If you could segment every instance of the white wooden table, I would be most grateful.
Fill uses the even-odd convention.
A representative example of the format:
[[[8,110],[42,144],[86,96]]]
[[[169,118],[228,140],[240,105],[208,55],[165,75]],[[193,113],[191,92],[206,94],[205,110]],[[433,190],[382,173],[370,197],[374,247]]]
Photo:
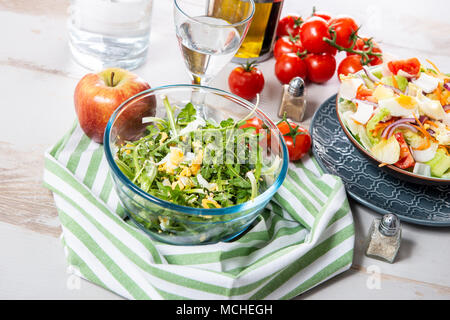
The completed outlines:
[[[43,152],[66,132],[75,119],[73,93],[76,83],[87,71],[72,61],[68,50],[66,28],[68,0],[0,0],[0,269],[0,299],[121,299],[116,295],[85,281],[71,278],[59,238],[61,232],[57,215],[50,192],[41,186],[43,166]],[[351,200],[356,230],[356,247],[353,266],[350,270],[322,284],[299,297],[301,299],[450,299],[450,228],[429,228],[408,224],[403,224],[403,240],[397,261],[392,265],[365,257],[362,252],[362,244],[372,220],[379,215]],[[308,16],[313,5],[335,14],[343,13],[352,15],[363,25],[362,32],[375,38],[385,51],[403,57],[415,56],[431,59],[443,70],[450,71],[450,23],[443,12],[450,12],[449,0],[409,1],[407,6],[403,1],[382,0],[374,1],[307,1],[285,0],[283,15],[294,11]],[[168,84],[189,82],[174,34],[171,0],[156,0],[154,6],[150,46],[147,63],[135,72],[145,78],[153,87]],[[263,109],[275,120],[282,89],[274,75],[274,59],[259,65],[267,79],[261,103]],[[337,91],[339,81],[335,78],[324,85],[311,85],[307,87],[308,110],[304,124],[308,126],[315,109],[327,98]],[[211,85],[228,90],[226,79],[234,65],[230,63]]]

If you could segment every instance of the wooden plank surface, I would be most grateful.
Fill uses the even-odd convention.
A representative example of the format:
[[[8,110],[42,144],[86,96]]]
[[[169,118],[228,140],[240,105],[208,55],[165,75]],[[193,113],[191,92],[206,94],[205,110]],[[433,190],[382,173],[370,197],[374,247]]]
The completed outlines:
[[[30,150],[21,150],[14,146],[8,143],[0,142],[0,221],[23,227],[42,234],[50,235],[56,237],[60,235],[61,230],[57,216],[57,211],[54,204],[51,192],[42,186],[42,180],[44,157],[43,159],[44,149],[37,147]]]
[[[39,298],[114,297],[111,293],[84,282],[79,293],[65,290],[64,256],[57,238],[61,231],[51,193],[42,186],[43,152],[66,132],[75,118],[72,100],[76,83],[87,71],[72,61],[68,50],[66,24],[68,0],[0,0],[0,36],[2,43],[0,50],[0,87],[2,91],[0,105],[3,112],[0,123],[0,253],[3,257],[0,267],[0,298]],[[361,298],[450,299],[450,257],[437,248],[450,247],[450,228],[433,229],[406,224],[402,227],[404,237],[398,261],[392,265],[367,258],[363,253],[363,242],[372,219],[379,217],[376,213],[352,201],[351,206],[355,217],[356,239],[354,264],[351,270],[318,286],[300,297],[308,299]],[[412,1],[406,7],[400,2],[385,0],[369,3],[346,0],[338,1],[325,0],[318,3],[319,9],[329,11],[334,14],[345,13],[353,15],[363,23],[363,33],[374,36],[381,44],[384,50],[401,57],[414,55],[431,59],[444,70],[450,70],[450,38],[445,37],[445,30],[450,29],[450,23],[446,17],[432,8],[450,9],[450,2],[443,0],[433,0],[433,7],[421,1]],[[146,64],[135,71],[155,86],[177,83],[185,83],[189,81],[178,49],[172,21],[172,0],[155,0],[150,47]],[[273,119],[277,119],[277,110],[282,90],[273,73],[275,60],[271,59],[259,65],[266,79],[260,107]],[[308,105],[304,126],[308,126],[317,107],[337,90],[339,82],[334,78],[323,85],[309,84],[306,89]],[[309,14],[312,4],[306,1],[286,0],[282,14],[293,12]],[[227,90],[227,75],[236,66],[229,63],[210,85]],[[380,271],[381,289],[370,289],[366,284],[374,268]],[[26,266],[35,263],[34,272],[30,273]],[[28,284],[28,292],[22,290]]]

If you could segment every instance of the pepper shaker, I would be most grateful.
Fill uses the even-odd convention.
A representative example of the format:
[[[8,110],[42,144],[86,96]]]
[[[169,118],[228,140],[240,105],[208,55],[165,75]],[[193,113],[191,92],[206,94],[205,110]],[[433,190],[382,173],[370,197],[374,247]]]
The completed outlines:
[[[279,109],[278,115],[281,119],[286,113],[286,117],[298,122],[302,122],[306,108],[305,92],[305,85],[303,79],[300,77],[296,77],[291,80],[289,84],[283,86],[283,94],[281,102]]]
[[[393,213],[383,215],[382,219],[374,219],[370,228],[365,252],[368,257],[370,257],[391,263],[393,263],[400,246],[401,236],[401,227],[399,218]]]

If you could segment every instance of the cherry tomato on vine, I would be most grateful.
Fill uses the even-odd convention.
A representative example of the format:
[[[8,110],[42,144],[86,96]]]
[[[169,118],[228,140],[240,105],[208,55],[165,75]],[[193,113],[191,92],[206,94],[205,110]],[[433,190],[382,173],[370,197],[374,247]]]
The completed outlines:
[[[363,69],[363,67],[361,63],[361,56],[359,55],[350,55],[342,60],[339,65],[338,67],[337,74],[339,79],[339,75],[343,74],[344,75],[352,74]]]
[[[278,23],[277,31],[276,32],[278,37],[288,36],[291,35],[295,37],[299,32],[300,31],[300,27],[303,22],[302,18],[300,16],[293,14],[292,14],[282,18]]]
[[[311,17],[304,22],[301,27],[300,34],[300,38],[301,42],[306,50],[310,53],[319,53],[330,52],[331,49],[329,44],[323,41],[323,37],[330,38],[330,34],[328,28],[327,22],[323,18],[317,17]]]
[[[251,100],[257,96],[255,95],[259,93],[263,90],[265,81],[262,72],[251,62],[247,62],[247,64],[235,68],[230,74],[228,80],[229,87],[231,92],[245,99]]]
[[[332,19],[328,22],[328,27],[332,29],[336,34],[336,44],[345,48],[350,48],[353,42],[352,35],[357,35],[358,26],[354,20],[354,19],[348,16],[340,16]]]
[[[273,51],[274,57],[276,60],[282,55],[286,53],[293,53],[302,52],[305,50],[300,41],[298,37],[298,36],[294,38],[290,36],[284,36],[280,38],[275,42],[275,43]]]
[[[330,19],[331,21],[331,15],[326,12],[322,11],[315,11],[314,9],[312,16],[316,16],[322,18],[328,22]]]
[[[374,53],[378,53],[382,54],[382,51],[376,42],[367,38],[358,38],[355,45],[352,49],[362,51],[368,51],[369,49],[369,45],[365,43],[370,40],[372,43],[372,52]],[[372,66],[381,64],[383,61],[382,56],[370,55],[369,56],[370,61],[369,65]],[[357,53],[347,52],[347,56],[353,55],[357,55]]]
[[[417,75],[420,71],[420,61],[416,58],[411,58],[409,59],[392,61],[388,62],[388,67],[391,72],[396,75],[401,70],[411,75]]]
[[[309,133],[305,128],[301,127],[295,123],[288,121],[285,118],[277,124],[278,128],[283,135],[286,144],[288,149],[289,157],[289,161],[295,161],[301,159],[309,150],[311,146],[311,137]]]
[[[288,84],[291,79],[298,76],[306,80],[307,74],[307,70],[305,62],[301,58],[298,54],[294,53],[287,53],[279,57],[275,64],[275,74],[279,81],[283,84]]]
[[[335,72],[336,68],[336,61],[334,57],[330,54],[324,53],[326,54],[308,54],[305,59],[305,63],[307,67],[308,79],[315,83],[322,83],[327,81],[332,78]]]

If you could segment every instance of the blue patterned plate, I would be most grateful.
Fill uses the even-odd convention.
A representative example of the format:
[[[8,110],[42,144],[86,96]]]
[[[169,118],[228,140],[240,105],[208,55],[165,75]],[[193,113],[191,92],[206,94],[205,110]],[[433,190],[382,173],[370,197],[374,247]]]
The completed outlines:
[[[450,226],[450,186],[428,186],[409,183],[398,179],[382,170],[372,163],[352,145],[343,131],[337,118],[335,105],[336,94],[325,101],[316,112],[313,117],[310,130],[313,140],[312,151],[322,169],[327,172],[341,177],[348,193],[353,199],[381,214],[392,212],[398,215],[401,220],[417,224],[432,226]]]

